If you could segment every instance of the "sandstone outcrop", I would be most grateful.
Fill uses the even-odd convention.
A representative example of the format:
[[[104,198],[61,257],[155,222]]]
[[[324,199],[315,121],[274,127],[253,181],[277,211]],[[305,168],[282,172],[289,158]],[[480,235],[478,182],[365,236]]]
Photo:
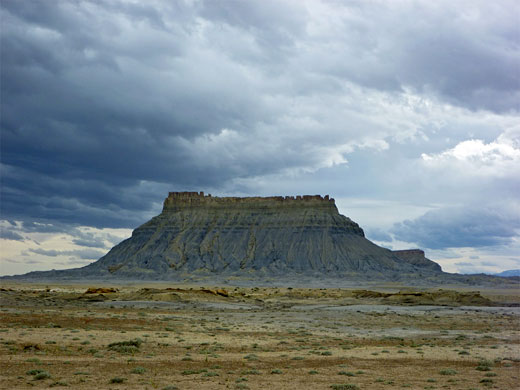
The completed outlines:
[[[86,290],[84,294],[99,294],[112,293],[116,293],[118,290],[114,288],[93,288],[91,287]]]
[[[385,293],[367,290],[356,290],[352,291],[352,295],[357,299],[379,299],[378,303],[406,305],[447,305],[451,306],[458,305],[469,305],[488,306],[492,304],[490,300],[482,296],[479,291],[464,292],[460,292],[452,290],[444,290],[440,289],[435,291],[400,291],[397,293]]]

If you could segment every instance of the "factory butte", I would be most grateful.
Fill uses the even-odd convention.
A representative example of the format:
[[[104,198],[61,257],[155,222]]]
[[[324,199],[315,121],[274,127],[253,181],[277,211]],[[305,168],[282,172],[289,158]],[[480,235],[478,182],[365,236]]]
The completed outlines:
[[[245,207],[262,209],[275,208],[302,207],[331,207],[335,208],[335,201],[326,194],[323,198],[321,195],[285,196],[257,197],[214,197],[210,194],[206,195],[202,192],[170,192],[163,205],[163,212],[167,211],[178,210],[189,207],[202,207],[221,208],[241,206]]]
[[[25,276],[79,279],[189,280],[196,278],[209,278],[220,280],[227,278],[277,280],[306,277],[323,280],[329,278],[357,281],[362,280],[413,280],[419,277],[423,280],[431,279],[436,281],[446,275],[436,263],[425,258],[422,250],[393,251],[380,247],[365,238],[362,228],[349,218],[339,213],[333,198],[319,195],[257,197],[216,197],[199,192],[170,192],[164,201],[162,212],[134,230],[131,237],[118,244],[99,260],[85,267],[68,270],[29,273]]]

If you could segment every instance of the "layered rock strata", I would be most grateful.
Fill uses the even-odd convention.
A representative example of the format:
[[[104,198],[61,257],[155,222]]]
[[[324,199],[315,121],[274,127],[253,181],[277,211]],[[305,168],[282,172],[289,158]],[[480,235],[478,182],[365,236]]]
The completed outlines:
[[[358,224],[338,212],[334,200],[328,196],[310,195],[291,197],[214,197],[195,192],[171,192],[164,202],[162,213],[133,231],[132,237],[120,243],[97,262],[84,268],[92,273],[128,277],[134,276],[167,278],[176,275],[210,274],[217,275],[283,275],[296,274],[359,277],[366,279],[390,279],[423,272],[440,272],[430,260],[416,261],[406,256],[402,257],[367,240]]]
[[[425,257],[425,251],[418,249],[410,249],[406,250],[398,250],[392,251],[396,256],[409,263],[418,267],[430,269],[434,271],[442,271],[440,265],[432,261]]]

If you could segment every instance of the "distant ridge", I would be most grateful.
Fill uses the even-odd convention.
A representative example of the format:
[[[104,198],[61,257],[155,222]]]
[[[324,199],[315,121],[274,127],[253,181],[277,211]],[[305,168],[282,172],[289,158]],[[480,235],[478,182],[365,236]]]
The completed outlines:
[[[494,274],[495,276],[506,277],[520,277],[520,269],[515,269],[511,270],[507,270],[499,273]]]
[[[360,225],[339,213],[332,197],[319,195],[256,197],[215,197],[199,192],[170,192],[164,201],[162,213],[134,230],[131,237],[118,244],[99,260],[82,268],[59,271],[33,272],[19,277],[26,278],[172,280],[206,278],[223,279],[233,277],[277,280],[297,278],[333,279],[375,281],[383,280],[442,283],[462,281],[470,284],[483,278],[443,273],[438,264],[426,258],[422,250],[391,251],[380,247],[366,239]]]

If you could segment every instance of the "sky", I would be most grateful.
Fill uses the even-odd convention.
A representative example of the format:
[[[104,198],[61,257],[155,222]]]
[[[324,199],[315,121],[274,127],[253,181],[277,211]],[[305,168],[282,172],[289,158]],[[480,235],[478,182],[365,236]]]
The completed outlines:
[[[389,249],[421,248],[447,272],[497,272],[520,267],[520,10],[517,1],[411,1],[205,0],[92,1],[2,0],[0,4],[1,141],[0,202],[0,275],[84,266],[104,255],[113,245],[130,236],[133,229],[159,213],[168,191],[202,191],[218,196],[255,196],[317,194],[334,196],[339,211],[360,224],[369,239]]]

